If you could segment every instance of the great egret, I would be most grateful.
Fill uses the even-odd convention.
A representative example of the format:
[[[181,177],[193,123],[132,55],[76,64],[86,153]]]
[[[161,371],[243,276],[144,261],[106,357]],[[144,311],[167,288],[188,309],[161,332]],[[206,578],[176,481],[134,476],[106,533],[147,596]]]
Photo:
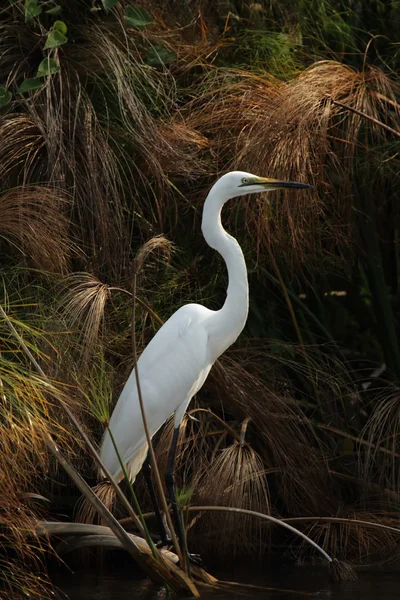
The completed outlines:
[[[150,435],[154,435],[169,418],[174,414],[174,433],[168,460],[166,479],[168,494],[173,509],[181,544],[183,540],[183,533],[176,503],[173,476],[173,470],[180,423],[191,399],[203,385],[214,362],[238,337],[245,325],[248,313],[248,288],[247,271],[243,254],[238,242],[223,229],[221,222],[221,212],[226,201],[234,197],[286,188],[311,188],[305,184],[259,177],[245,172],[235,171],[223,175],[212,187],[204,204],[202,222],[202,233],[208,245],[220,253],[226,264],[229,280],[226,299],[221,309],[215,311],[198,304],[188,304],[177,310],[156,333],[139,358],[137,365],[143,399]],[[134,481],[145,460],[148,449],[139,402],[135,374],[133,369],[112,414],[109,425],[117,447],[131,481]],[[123,478],[123,473],[110,436],[107,430],[101,443],[101,458],[118,482]]]

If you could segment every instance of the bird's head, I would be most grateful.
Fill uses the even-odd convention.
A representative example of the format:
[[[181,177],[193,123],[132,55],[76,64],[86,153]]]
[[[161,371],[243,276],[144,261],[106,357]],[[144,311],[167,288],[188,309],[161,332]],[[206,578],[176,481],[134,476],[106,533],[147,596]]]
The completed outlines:
[[[222,189],[226,198],[232,198],[253,193],[257,193],[282,189],[309,189],[313,187],[307,184],[290,181],[279,180],[261,177],[242,171],[233,171],[226,174],[219,179],[217,183],[218,187]]]

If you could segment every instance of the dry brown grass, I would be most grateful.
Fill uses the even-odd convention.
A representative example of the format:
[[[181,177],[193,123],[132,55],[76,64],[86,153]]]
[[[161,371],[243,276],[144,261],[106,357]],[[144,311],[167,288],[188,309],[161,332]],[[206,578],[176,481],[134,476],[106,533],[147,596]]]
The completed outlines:
[[[0,419],[2,423],[2,434],[0,438],[0,452],[2,468],[0,478],[0,523],[1,527],[0,546],[1,580],[11,598],[27,592],[35,597],[48,597],[50,587],[45,586],[46,578],[44,574],[42,578],[35,575],[41,571],[44,551],[34,533],[37,520],[42,512],[26,492],[41,491],[43,476],[48,473],[50,464],[46,444],[49,434],[53,434],[60,443],[65,443],[68,438],[67,433],[58,420],[57,413],[51,399],[53,384],[31,373],[18,363],[18,359],[8,360],[0,354]],[[0,336],[4,341],[3,323],[0,323]],[[29,543],[26,538],[27,531],[32,533],[32,538]]]
[[[397,509],[400,503],[400,479],[398,465],[398,458],[400,450],[400,397],[397,389],[389,389],[375,397],[374,407],[364,429],[362,437],[368,439],[369,445],[364,449],[360,463],[360,473],[365,481],[378,485],[384,497],[385,491],[388,487],[397,497],[391,494],[393,508]],[[380,452],[381,447],[386,452]]]
[[[246,365],[226,355],[213,368],[210,378],[219,400],[226,410],[251,419],[250,425],[258,442],[255,447],[264,460],[264,468],[277,470],[275,477],[283,500],[289,512],[305,511],[311,514],[316,510],[329,513],[335,505],[334,495],[326,463],[317,438],[310,423],[304,423],[304,414],[297,402],[290,394],[281,394],[272,387],[266,385],[264,377],[247,369]],[[267,368],[267,363],[263,363],[260,368]]]
[[[295,194],[284,191],[271,197],[271,202],[245,200],[245,222],[254,239],[254,244],[259,253],[265,247],[272,247],[275,254],[283,254],[287,265],[294,267],[306,260],[310,264],[322,254],[349,253],[351,239],[352,203],[352,185],[357,156],[365,159],[366,153],[375,145],[390,141],[391,135],[378,124],[367,121],[360,116],[331,103],[330,97],[359,110],[398,130],[399,106],[395,101],[400,89],[395,80],[378,68],[366,65],[361,72],[337,62],[322,61],[311,66],[289,83],[278,82],[270,77],[226,70],[216,71],[212,79],[206,81],[200,98],[187,107],[186,116],[191,126],[209,137],[220,161],[218,167],[222,171],[238,168],[262,175],[314,184],[313,194]]]
[[[220,505],[247,509],[269,514],[271,510],[269,498],[269,492],[264,462],[254,449],[246,443],[242,444],[236,442],[220,450],[216,450],[214,458],[209,464],[203,466],[203,470],[195,474],[195,481],[194,485],[196,502],[201,505]],[[268,530],[258,521],[245,514],[237,514],[223,513],[214,518],[209,514],[202,515],[198,521],[194,531],[201,531],[200,545],[214,552],[221,552],[233,554],[246,554],[256,551],[261,552],[268,543],[269,537]]]
[[[68,234],[68,220],[65,215],[71,200],[62,190],[43,185],[41,186],[30,186],[15,188],[3,194],[0,198],[1,219],[0,224],[0,236],[5,238],[25,256],[28,264],[43,271],[65,273],[68,269],[71,250],[75,247],[71,244]]]
[[[398,519],[382,514],[374,512],[369,512],[342,507],[332,518],[326,517],[319,522],[317,516],[315,522],[311,522],[304,528],[304,532],[334,556],[340,559],[342,557],[351,562],[361,564],[374,561],[379,562],[395,562],[399,555],[399,534],[389,528],[398,526]],[[306,549],[303,543],[299,549],[300,554]],[[364,523],[351,522],[354,520],[364,521]],[[368,522],[376,525],[376,527],[367,525]],[[296,525],[296,520],[288,520]]]
[[[62,299],[62,305],[59,309],[63,320],[66,324],[68,329],[78,338],[78,344],[73,344],[81,347],[83,365],[85,364],[95,351],[101,336],[101,328],[104,321],[105,306],[110,296],[109,286],[101,282],[94,276],[89,273],[74,273],[63,280],[64,291]]]

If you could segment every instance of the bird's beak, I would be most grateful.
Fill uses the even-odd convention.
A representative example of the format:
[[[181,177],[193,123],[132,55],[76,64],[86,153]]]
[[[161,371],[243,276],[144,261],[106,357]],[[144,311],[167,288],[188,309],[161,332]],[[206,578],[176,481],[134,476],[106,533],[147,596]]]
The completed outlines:
[[[313,187],[310,185],[292,181],[286,181],[267,178],[258,177],[254,177],[250,179],[249,178],[248,182],[242,184],[240,187],[249,187],[255,185],[264,187],[267,190],[272,190],[288,188],[297,189],[310,189]]]
[[[257,184],[261,185],[267,189],[280,189],[284,188],[307,189],[311,189],[312,187],[311,185],[297,182],[293,181],[289,181],[279,180],[268,178],[259,178],[260,180]]]

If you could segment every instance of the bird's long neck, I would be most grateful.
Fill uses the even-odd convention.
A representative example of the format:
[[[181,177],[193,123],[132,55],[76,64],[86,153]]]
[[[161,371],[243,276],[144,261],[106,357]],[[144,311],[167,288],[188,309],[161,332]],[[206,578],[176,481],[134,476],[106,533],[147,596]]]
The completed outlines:
[[[242,330],[247,320],[249,299],[247,271],[243,253],[237,241],[225,231],[221,223],[221,212],[226,199],[219,196],[218,189],[212,188],[204,204],[202,224],[202,231],[206,242],[222,256],[226,264],[229,280],[226,299],[222,308],[214,314],[212,328],[212,335],[218,339],[218,351],[222,352],[234,342]]]

